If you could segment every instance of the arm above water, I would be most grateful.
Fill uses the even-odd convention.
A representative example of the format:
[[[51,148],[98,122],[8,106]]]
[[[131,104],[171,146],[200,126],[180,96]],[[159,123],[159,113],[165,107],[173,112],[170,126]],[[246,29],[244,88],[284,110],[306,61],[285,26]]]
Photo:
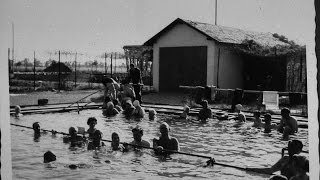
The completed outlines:
[[[271,167],[263,168],[246,168],[247,170],[255,172],[267,174],[271,174],[277,171],[279,171],[283,168],[283,164],[287,161],[288,156],[285,156],[283,157],[276,163]]]

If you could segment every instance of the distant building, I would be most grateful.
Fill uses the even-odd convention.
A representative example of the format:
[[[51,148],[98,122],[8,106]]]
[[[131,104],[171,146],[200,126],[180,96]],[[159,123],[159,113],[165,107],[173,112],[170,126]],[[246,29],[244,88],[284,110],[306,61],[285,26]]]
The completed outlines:
[[[277,47],[289,47],[289,43],[278,38],[273,33],[264,33],[248,31],[239,29],[208,24],[177,18],[166,27],[144,43],[143,45],[153,47],[153,85],[156,91],[179,91],[179,85],[196,86],[208,86],[213,85],[222,88],[233,88],[272,90],[284,91],[289,88],[286,85],[288,81],[287,68],[287,56],[277,54]],[[263,51],[264,55],[256,55],[242,51],[237,51],[237,47],[245,42],[251,43],[251,41],[264,47],[268,47],[275,50],[267,55]],[[305,63],[305,51],[302,58]],[[301,69],[301,73],[306,71]]]

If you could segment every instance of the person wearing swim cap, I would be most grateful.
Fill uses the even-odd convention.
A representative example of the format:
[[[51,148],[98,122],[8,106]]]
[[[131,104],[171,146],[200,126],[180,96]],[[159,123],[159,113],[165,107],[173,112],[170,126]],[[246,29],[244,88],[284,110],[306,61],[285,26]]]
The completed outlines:
[[[199,112],[198,116],[200,121],[202,122],[206,122],[207,119],[212,118],[212,112],[210,108],[208,106],[208,101],[206,100],[204,100],[200,103],[202,104],[202,108]]]
[[[159,139],[154,138],[153,141],[153,148],[156,148],[155,153],[159,155],[162,154],[171,154],[168,152],[163,152],[163,149],[175,151],[179,151],[180,149],[179,143],[177,139],[169,135],[170,128],[168,124],[165,122],[163,122],[160,126],[159,130],[160,130],[161,135],[159,138]]]
[[[281,118],[282,116],[280,123],[279,128],[278,126],[278,131],[281,133],[283,133],[283,139],[288,139],[289,137],[289,135],[291,135],[297,132],[298,132],[298,124],[296,119],[291,116],[290,115],[290,110],[287,108],[283,108],[281,111]]]
[[[150,147],[150,143],[147,141],[142,139],[143,133],[143,129],[141,127],[137,126],[136,127],[132,129],[132,130],[134,141],[131,142],[131,144],[140,146],[149,147]],[[143,147],[136,147],[134,146],[135,149],[140,149]]]
[[[145,113],[144,109],[140,106],[140,104],[138,100],[135,100],[133,103],[133,105],[135,108],[133,112],[133,115],[139,118],[143,118],[145,114]]]
[[[297,168],[295,163],[294,165],[293,156],[302,152],[303,145],[301,141],[299,140],[290,140],[288,143],[288,157],[287,155],[283,156],[280,160],[271,167],[269,168],[247,168],[247,170],[249,170],[261,173],[270,174],[271,174],[277,171],[280,171],[281,175],[283,175],[287,177],[289,179],[294,176],[297,175]]]

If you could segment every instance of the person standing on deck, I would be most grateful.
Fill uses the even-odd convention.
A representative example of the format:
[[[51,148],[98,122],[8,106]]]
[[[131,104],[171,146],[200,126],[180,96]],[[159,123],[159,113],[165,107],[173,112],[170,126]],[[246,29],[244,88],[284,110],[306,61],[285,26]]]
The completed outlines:
[[[135,67],[135,65],[134,64],[130,64],[129,79],[133,84],[134,92],[135,92],[136,98],[135,100],[137,100],[141,103],[139,104],[143,103],[141,101],[141,72],[139,68]]]
[[[153,141],[153,148],[157,149],[155,151],[156,154],[170,154],[167,152],[162,152],[163,149],[169,150],[178,151],[180,150],[179,143],[177,139],[173,137],[170,137],[169,134],[170,129],[169,125],[165,122],[163,122],[160,126],[160,131],[161,135],[159,138],[159,139],[154,138]]]
[[[283,137],[284,139],[288,139],[289,135],[298,132],[298,124],[296,119],[290,116],[290,110],[287,108],[283,108],[281,111],[281,116],[282,116],[279,127],[278,126],[278,131],[281,133],[283,133]]]

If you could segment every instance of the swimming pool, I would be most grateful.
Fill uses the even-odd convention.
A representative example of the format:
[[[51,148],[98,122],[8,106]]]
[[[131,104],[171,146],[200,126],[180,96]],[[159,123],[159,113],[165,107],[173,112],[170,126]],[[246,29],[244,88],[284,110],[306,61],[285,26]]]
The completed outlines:
[[[155,156],[152,152],[147,150],[142,153],[129,152],[123,154],[119,152],[100,154],[99,159],[93,157],[93,152],[85,149],[70,149],[68,144],[62,143],[62,134],[54,137],[50,134],[42,135],[38,141],[34,141],[32,130],[19,127],[11,126],[12,150],[12,167],[13,179],[131,179],[175,179],[179,178],[186,179],[237,179],[250,180],[269,179],[268,175],[259,174],[216,165],[212,167],[203,167],[207,159],[178,154],[171,155],[171,159],[165,159]],[[42,129],[52,129],[63,132],[68,132],[69,126],[89,128],[86,124],[88,117],[95,116],[98,120],[97,128],[103,132],[103,139],[110,140],[112,132],[119,132],[121,142],[129,142],[133,141],[131,130],[137,124],[145,129],[143,138],[151,143],[152,139],[160,135],[158,128],[162,121],[166,121],[171,127],[170,134],[179,140],[181,151],[184,152],[214,157],[217,162],[241,167],[252,166],[272,166],[281,156],[281,149],[287,146],[287,141],[282,141],[280,134],[275,131],[267,135],[259,130],[249,127],[253,124],[251,121],[240,127],[235,127],[233,121],[226,121],[210,120],[207,124],[203,124],[182,120],[173,119],[173,115],[159,114],[157,120],[150,122],[147,118],[140,121],[125,119],[123,114],[110,118],[104,117],[100,110],[87,110],[79,112],[59,113],[25,115],[17,119],[11,116],[11,123],[23,125],[31,127],[33,122],[39,121]],[[57,155],[57,168],[46,168],[43,163],[43,153],[50,149]],[[297,135],[304,145],[304,151],[309,149],[307,129],[300,129]],[[74,163],[85,164],[85,168],[72,170],[64,166]],[[106,142],[106,149],[110,148],[110,143]],[[111,164],[104,161],[110,160]]]

